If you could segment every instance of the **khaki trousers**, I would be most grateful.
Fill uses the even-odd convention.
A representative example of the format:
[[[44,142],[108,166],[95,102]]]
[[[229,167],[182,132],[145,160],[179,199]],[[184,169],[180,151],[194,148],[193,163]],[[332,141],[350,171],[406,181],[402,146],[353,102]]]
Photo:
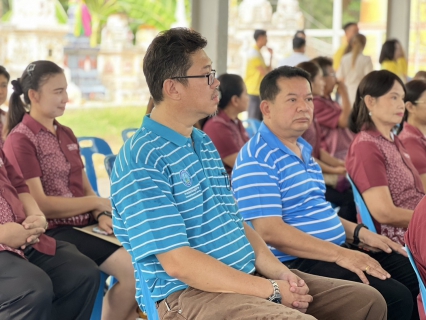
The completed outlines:
[[[316,319],[325,320],[387,320],[387,309],[385,300],[377,290],[367,285],[354,282],[311,275],[296,270],[292,270],[295,274],[304,279],[310,290],[313,300],[305,314],[285,306],[270,302],[264,299],[247,295],[227,293],[213,293],[201,291],[191,287],[171,294],[157,306],[160,320],[168,320],[172,319],[187,320],[263,320],[312,320]]]

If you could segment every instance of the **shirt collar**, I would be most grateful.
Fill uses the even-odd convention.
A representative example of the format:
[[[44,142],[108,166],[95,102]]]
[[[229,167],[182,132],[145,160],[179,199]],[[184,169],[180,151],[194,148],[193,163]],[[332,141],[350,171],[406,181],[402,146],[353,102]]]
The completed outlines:
[[[217,116],[221,118],[227,122],[233,122],[233,120],[226,114],[227,113],[223,111],[225,110],[220,109],[217,114]]]
[[[417,127],[413,126],[407,122],[404,122],[403,129],[403,130],[408,132],[420,138],[425,139],[426,139],[425,135],[420,131]]]
[[[43,130],[44,131],[50,132],[46,127],[41,124],[27,113],[26,112],[22,120],[22,123],[26,126],[35,134],[36,134]],[[61,126],[55,119],[54,121],[54,125],[58,128],[62,127]]]
[[[207,134],[197,129],[193,128],[191,136],[192,138],[188,138],[173,130],[168,127],[161,124],[150,118],[150,115],[145,115],[143,122],[142,130],[152,131],[154,133],[173,143],[178,146],[182,147],[191,145],[193,141],[195,145],[202,143]]]
[[[280,141],[278,137],[262,122],[260,126],[258,131],[260,135],[265,141],[271,149],[279,148],[284,152],[299,158],[296,154]],[[301,150],[302,157],[304,162],[308,163],[311,157],[312,152],[312,148],[310,144],[305,141],[302,137],[297,138],[297,142]],[[252,139],[256,139],[256,135],[255,137]]]

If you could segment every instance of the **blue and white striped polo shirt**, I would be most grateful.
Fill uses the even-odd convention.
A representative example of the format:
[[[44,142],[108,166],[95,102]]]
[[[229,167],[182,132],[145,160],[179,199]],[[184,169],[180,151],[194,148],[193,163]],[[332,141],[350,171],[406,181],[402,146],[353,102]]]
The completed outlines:
[[[325,199],[325,184],[320,167],[311,156],[312,148],[303,138],[299,138],[298,142],[302,155],[303,161],[281,142],[269,129],[263,122],[257,133],[241,150],[237,158],[232,175],[232,186],[241,214],[245,220],[276,216],[281,217],[285,223],[318,238],[340,245],[346,240],[345,231],[337,215],[329,203]],[[287,261],[297,258],[269,247],[280,261]]]
[[[167,274],[157,259],[156,254],[164,253],[180,247],[189,246],[206,254],[236,269],[246,273],[254,272],[255,255],[253,249],[245,235],[243,222],[230,188],[230,182],[218,153],[209,137],[201,131],[194,129],[192,133],[192,140],[158,123],[146,116],[142,127],[126,142],[116,159],[111,178],[111,194],[113,209],[113,222],[115,234],[132,257],[136,276],[139,269],[151,292],[154,301],[162,300],[173,292],[184,289],[188,286]],[[142,304],[140,282],[136,281],[137,292],[136,297],[140,305]]]

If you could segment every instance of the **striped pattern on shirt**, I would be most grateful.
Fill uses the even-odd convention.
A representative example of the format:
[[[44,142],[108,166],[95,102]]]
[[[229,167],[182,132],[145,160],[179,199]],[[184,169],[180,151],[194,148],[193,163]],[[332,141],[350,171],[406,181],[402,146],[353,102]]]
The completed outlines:
[[[132,257],[136,277],[138,268],[151,292],[154,301],[162,300],[173,292],[187,288],[186,284],[169,276],[156,258],[156,254],[164,253],[178,248],[187,246],[205,253],[229,266],[246,273],[254,272],[254,251],[245,235],[242,217],[238,212],[221,159],[213,144],[206,134],[196,129],[192,133],[193,141],[158,123],[146,116],[142,127],[125,144],[116,159],[111,178],[111,189],[113,209],[113,222],[115,234]],[[140,284],[137,280],[137,301],[142,305]]]
[[[237,158],[232,175],[232,186],[241,214],[246,221],[266,217],[281,217],[285,223],[313,236],[339,245],[343,243],[346,238],[344,229],[337,215],[329,203],[325,199],[325,184],[320,167],[311,156],[312,148],[303,138],[299,138],[298,142],[302,155],[302,160],[281,142],[269,129],[263,122],[257,134],[242,148]],[[275,255],[280,261],[287,261],[297,258],[271,247],[270,248]]]

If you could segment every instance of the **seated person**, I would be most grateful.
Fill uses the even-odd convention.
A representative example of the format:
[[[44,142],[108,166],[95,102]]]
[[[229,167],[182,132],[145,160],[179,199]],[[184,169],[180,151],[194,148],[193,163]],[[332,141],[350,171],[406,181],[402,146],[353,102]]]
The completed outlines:
[[[20,79],[12,81],[13,91],[10,100],[7,127],[8,134],[4,147],[4,152],[14,167],[22,173],[32,195],[48,219],[49,226],[46,234],[58,240],[66,241],[75,245],[79,251],[97,263],[101,271],[115,277],[119,281],[105,295],[102,314],[104,319],[135,319],[137,305],[134,298],[135,284],[130,255],[121,247],[99,238],[74,229],[74,227],[83,227],[98,221],[100,229],[112,234],[111,200],[98,197],[91,187],[84,170],[77,140],[70,128],[62,126],[55,118],[63,114],[68,100],[67,93],[67,82],[62,69],[52,62],[39,60],[30,64],[23,73]],[[28,114],[20,95],[24,95],[25,104],[30,106]]]
[[[2,191],[0,195],[0,306],[0,319],[29,320],[48,320],[52,319],[89,320],[92,312],[99,285],[99,271],[95,263],[80,253],[74,246],[62,241],[57,241],[43,234],[47,226],[47,222],[45,217],[30,194],[28,187],[22,177],[18,174],[0,149],[0,185]]]
[[[320,168],[311,156],[312,148],[301,136],[311,123],[314,107],[309,74],[299,68],[281,67],[270,72],[262,81],[260,88],[262,100],[261,104],[264,120],[260,127],[257,143],[251,139],[241,150],[234,167],[232,178],[232,187],[241,213],[245,221],[250,221],[278,259],[290,268],[317,275],[366,283],[377,289],[384,297],[388,306],[388,319],[412,319],[413,302],[419,291],[415,274],[402,247],[388,238],[371,232],[362,225],[358,225],[338,217],[324,196],[325,186]],[[349,249],[342,246],[347,241],[361,242],[372,247],[370,252],[364,252],[353,245]],[[417,315],[417,310],[413,310],[413,320]]]
[[[346,177],[346,170],[344,161],[333,157],[326,151],[320,147],[322,133],[321,128],[316,120],[314,114],[312,122],[308,129],[304,132],[302,136],[312,147],[313,152],[312,155],[321,168],[326,186],[325,199],[340,208],[338,214],[340,217],[353,222],[357,221],[357,213],[353,194]],[[297,67],[302,69],[309,73],[310,79],[312,86],[312,93],[314,97],[322,97],[325,83],[323,79],[323,74],[321,69],[315,62],[309,61],[298,64]]]
[[[321,128],[322,134],[321,145],[328,153],[337,158],[344,161],[350,145],[353,139],[353,134],[348,128],[348,120],[351,108],[348,92],[344,82],[337,82],[332,60],[325,57],[318,57],[312,60],[318,64],[322,69],[325,83],[324,91],[324,95],[314,97],[314,101],[315,117]],[[342,105],[331,99],[331,95],[337,84],[337,91],[342,101]]]
[[[375,222],[377,232],[404,246],[404,234],[412,217],[413,211],[424,195],[424,191],[421,179],[401,141],[392,132],[393,128],[402,121],[405,108],[404,102],[405,88],[400,78],[393,73],[385,70],[371,72],[361,81],[352,113],[350,126],[351,130],[357,134],[350,148],[346,162],[347,171],[363,198]]]
[[[426,120],[426,82],[421,80],[412,80],[406,84],[405,106],[406,108],[404,118],[403,128],[398,137],[402,142],[406,150],[410,156],[412,162],[419,174],[424,188],[426,190]]]
[[[236,157],[241,148],[249,139],[249,137],[241,121],[237,116],[242,112],[247,111],[248,105],[248,94],[243,80],[240,76],[233,74],[224,74],[218,77],[221,84],[219,88],[221,96],[218,106],[219,111],[216,116],[209,118],[204,125],[203,130],[210,138],[213,142],[219,153],[227,173],[231,175]]]
[[[219,99],[218,90],[219,82],[214,76],[211,61],[203,49],[208,42],[198,33],[184,28],[175,28],[163,32],[153,40],[144,57],[143,69],[155,106],[151,114],[145,117],[141,128],[136,133],[132,143],[128,139],[116,159],[115,173],[111,179],[114,229],[117,236],[132,256],[134,268],[139,277],[137,283],[137,297],[139,304],[143,304],[140,284],[145,281],[157,306],[160,319],[271,319],[386,319],[386,305],[376,290],[371,287],[345,281],[337,281],[289,270],[274,257],[257,233],[244,222],[235,203],[220,157],[212,142],[205,133],[193,128],[194,123],[216,112]]]
[[[415,261],[417,268],[424,283],[426,283],[426,234],[424,231],[426,227],[426,198],[423,198],[415,209],[407,230],[405,234],[405,240],[406,244],[410,250]],[[422,297],[419,293],[417,301],[417,305],[420,317],[421,320],[426,320],[426,315],[424,310],[423,301],[426,297]]]

